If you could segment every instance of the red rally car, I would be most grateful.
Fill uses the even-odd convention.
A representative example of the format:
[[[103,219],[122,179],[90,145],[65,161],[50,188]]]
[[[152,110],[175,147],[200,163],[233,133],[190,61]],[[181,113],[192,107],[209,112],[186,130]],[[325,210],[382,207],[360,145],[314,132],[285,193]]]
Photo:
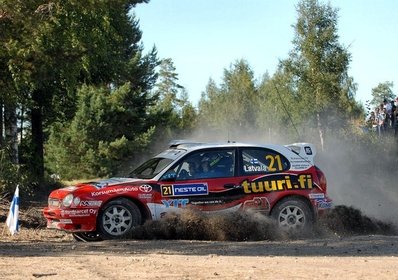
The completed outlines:
[[[161,218],[170,211],[179,211],[188,207],[201,210],[208,213],[215,212],[249,210],[257,211],[274,218],[282,229],[291,230],[304,230],[309,229],[320,213],[331,207],[332,203],[327,194],[327,185],[325,175],[314,163],[315,147],[308,143],[297,143],[289,145],[264,145],[241,143],[199,143],[176,141],[166,150],[145,162],[124,178],[116,178],[84,183],[52,191],[48,199],[48,205],[43,211],[48,227],[71,232],[75,238],[85,241],[128,237],[136,226],[150,219],[155,220]]]

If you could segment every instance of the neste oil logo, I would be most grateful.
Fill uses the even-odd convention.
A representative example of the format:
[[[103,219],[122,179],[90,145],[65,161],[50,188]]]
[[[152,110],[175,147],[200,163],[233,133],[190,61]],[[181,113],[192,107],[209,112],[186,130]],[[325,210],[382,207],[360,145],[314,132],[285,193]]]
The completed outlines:
[[[305,174],[295,175],[289,174],[287,175],[278,175],[268,176],[257,178],[251,182],[246,180],[241,183],[244,193],[248,194],[257,193],[267,193],[276,191],[291,190],[296,190],[313,189],[313,182],[311,174]]]

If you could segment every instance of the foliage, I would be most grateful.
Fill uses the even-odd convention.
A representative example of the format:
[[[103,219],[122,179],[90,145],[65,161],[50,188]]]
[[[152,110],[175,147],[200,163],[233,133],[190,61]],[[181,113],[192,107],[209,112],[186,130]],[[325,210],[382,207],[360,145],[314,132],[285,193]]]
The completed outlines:
[[[136,87],[142,86],[144,92],[151,83],[151,77],[146,76],[149,80],[142,80],[142,72],[149,72],[145,67],[150,67],[142,57],[140,53],[142,48],[138,43],[141,37],[137,22],[129,12],[137,3],[148,2],[144,0],[96,1],[53,1],[45,4],[41,1],[19,1],[1,0],[1,7],[2,17],[0,21],[4,30],[1,39],[4,52],[0,57],[1,72],[6,72],[2,81],[6,84],[12,84],[14,89],[11,93],[19,98],[20,103],[26,105],[29,116],[32,152],[36,165],[32,167],[32,171],[36,173],[38,177],[43,177],[43,144],[47,138],[46,129],[54,122],[65,122],[73,118],[76,108],[76,90],[82,83],[101,84],[122,83],[136,79]]]
[[[260,99],[258,116],[256,121],[259,130],[264,132],[264,134],[268,139],[270,141],[278,136],[298,141],[300,137],[298,134],[297,127],[303,120],[304,115],[302,113],[303,109],[296,95],[292,94],[293,90],[292,87],[294,86],[289,77],[280,71],[279,71],[271,78],[267,75],[264,76],[259,86],[258,90]]]
[[[131,90],[130,84],[126,83],[125,85],[113,90],[104,87],[100,88],[84,86],[78,93],[77,111],[73,120],[69,123],[53,125],[51,136],[46,147],[48,166],[51,171],[60,175],[62,179],[74,179],[84,177],[100,177],[115,173],[120,162],[131,157],[149,144],[154,128],[146,127],[145,120],[145,114],[140,106],[141,99],[137,97],[137,93]]]
[[[151,108],[151,112],[157,117],[157,130],[156,135],[161,136],[162,140],[175,138],[181,135],[187,135],[194,128],[196,121],[196,110],[188,100],[188,95],[184,87],[178,83],[178,74],[171,58],[161,59],[158,80],[153,91],[155,96],[159,97],[159,101]]]
[[[294,26],[295,30],[294,46],[287,59],[282,61],[280,66],[283,73],[289,76],[293,85],[291,89],[301,109],[301,113],[304,120],[308,119],[311,126],[318,128],[322,143],[326,127],[335,128],[344,127],[350,119],[362,109],[355,101],[354,96],[356,86],[352,78],[348,76],[348,69],[351,56],[345,48],[338,42],[337,23],[337,10],[332,8],[330,4],[324,5],[315,0],[304,0],[299,2],[297,9],[298,19]]]
[[[217,86],[214,81],[210,79],[199,103],[199,117],[200,125],[206,130],[215,131],[226,134],[227,133],[236,136],[243,129],[255,128],[255,121],[257,116],[259,100],[253,72],[248,64],[246,60],[238,60],[227,69],[224,69],[224,73],[221,85]]]
[[[369,103],[376,107],[384,103],[384,99],[388,102],[395,99],[394,98],[395,96],[393,92],[393,82],[389,81],[387,81],[383,83],[379,83],[378,86],[372,89],[372,99]]]
[[[22,170],[23,166],[16,164],[12,162],[12,156],[9,149],[5,148],[6,149],[0,149],[0,194],[5,193],[11,194],[14,192],[16,185],[24,186],[24,187],[28,186],[28,178],[24,174]]]

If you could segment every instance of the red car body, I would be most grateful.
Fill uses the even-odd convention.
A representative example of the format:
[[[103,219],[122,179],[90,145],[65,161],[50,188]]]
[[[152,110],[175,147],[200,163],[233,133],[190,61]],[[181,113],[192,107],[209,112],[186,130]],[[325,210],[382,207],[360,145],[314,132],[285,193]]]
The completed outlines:
[[[48,205],[43,211],[48,227],[73,233],[75,237],[85,240],[96,240],[106,238],[120,238],[128,236],[134,227],[149,219],[158,220],[170,211],[179,211],[188,207],[207,212],[238,211],[250,209],[275,218],[281,228],[292,229],[307,229],[325,209],[331,208],[331,201],[327,195],[327,185],[325,175],[314,163],[315,147],[307,143],[298,143],[284,146],[280,145],[261,145],[238,143],[213,144],[203,143],[176,142],[163,152],[152,158],[137,168],[127,178],[112,178],[95,182],[89,182],[52,191],[48,199]]]

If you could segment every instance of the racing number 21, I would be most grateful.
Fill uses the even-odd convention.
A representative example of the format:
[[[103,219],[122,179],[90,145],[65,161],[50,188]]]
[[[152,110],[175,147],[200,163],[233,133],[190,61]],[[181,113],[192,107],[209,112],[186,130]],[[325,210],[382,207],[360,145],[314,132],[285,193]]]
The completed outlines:
[[[268,171],[272,172],[275,171],[280,171],[284,168],[282,166],[282,162],[280,156],[281,155],[267,155],[266,158],[266,160],[269,160]]]
[[[162,185],[161,188],[161,192],[162,196],[171,196],[173,195],[172,186],[170,185]]]

